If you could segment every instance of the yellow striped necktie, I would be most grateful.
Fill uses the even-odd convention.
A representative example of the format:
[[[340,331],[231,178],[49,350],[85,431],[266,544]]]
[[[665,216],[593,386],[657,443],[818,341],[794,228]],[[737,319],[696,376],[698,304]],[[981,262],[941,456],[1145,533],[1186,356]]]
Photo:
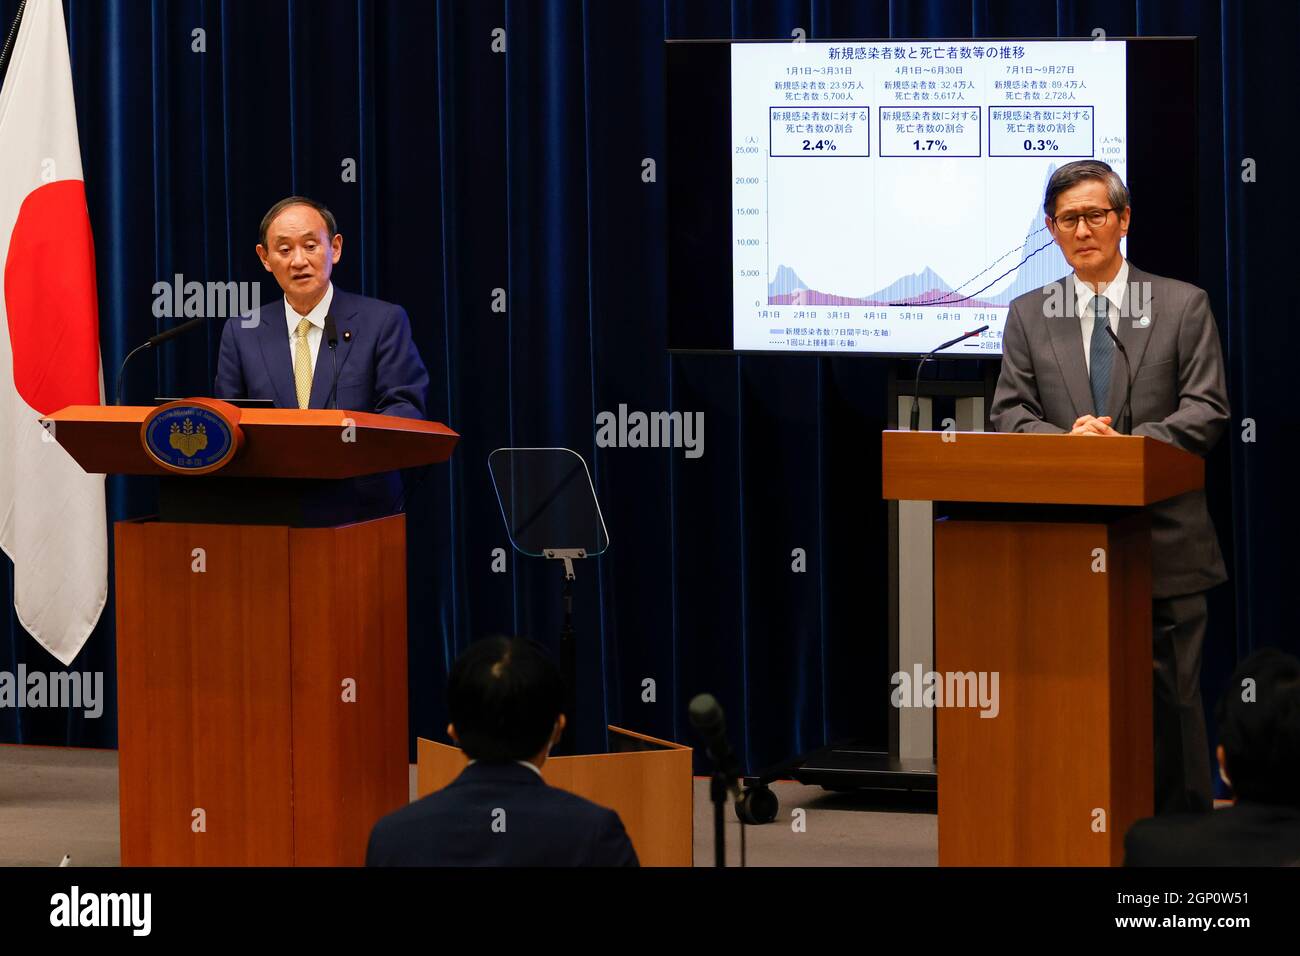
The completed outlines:
[[[296,337],[294,367],[295,381],[298,407],[303,410],[309,407],[313,375],[310,346],[308,340],[308,333],[313,325],[308,319],[302,318],[299,323],[295,332]]]

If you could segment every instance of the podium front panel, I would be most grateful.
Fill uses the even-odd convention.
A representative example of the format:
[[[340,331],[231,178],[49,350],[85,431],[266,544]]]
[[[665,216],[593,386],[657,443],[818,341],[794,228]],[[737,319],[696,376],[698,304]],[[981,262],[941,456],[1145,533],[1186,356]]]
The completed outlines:
[[[121,859],[123,865],[293,865],[288,528],[170,524],[147,521],[127,521],[115,525]]]
[[[996,710],[967,705],[937,707],[937,750],[940,865],[1119,865],[1124,832],[1152,809],[1152,636],[1148,517],[1138,511],[1108,523],[981,520],[943,520],[935,523],[935,671],[940,675],[997,676]]]

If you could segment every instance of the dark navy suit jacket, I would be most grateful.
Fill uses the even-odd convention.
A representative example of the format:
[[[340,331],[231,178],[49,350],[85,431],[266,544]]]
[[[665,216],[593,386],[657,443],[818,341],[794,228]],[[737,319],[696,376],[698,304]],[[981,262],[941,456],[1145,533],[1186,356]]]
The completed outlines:
[[[424,419],[429,376],[413,341],[408,317],[401,306],[345,292],[335,286],[330,311],[337,325],[338,345],[333,361],[326,342],[322,339],[316,362],[309,407],[315,409],[330,407]],[[298,408],[283,298],[260,308],[255,325],[249,318],[228,319],[222,334],[215,389],[216,397],[270,399],[280,408]],[[334,401],[327,403],[336,362],[338,380]]]
[[[401,306],[345,292],[335,286],[330,309],[337,326],[338,346],[332,359],[325,339],[320,342],[308,408],[321,409],[326,407],[424,419],[429,376],[412,338],[409,320]],[[214,393],[217,398],[271,399],[278,408],[298,408],[284,299],[264,305],[252,318],[233,318],[227,321],[222,334]],[[313,508],[323,523],[342,523],[391,513],[403,490],[400,475],[389,472],[354,479],[320,496],[319,508]],[[332,400],[329,395],[337,366],[337,386]]]
[[[1172,814],[1138,820],[1125,836],[1125,866],[1300,866],[1300,807],[1266,804],[1241,800],[1233,806],[1206,813]]]
[[[638,866],[638,859],[617,813],[569,792],[549,786],[531,769],[519,763],[475,763],[467,767],[451,784],[381,819],[371,831],[366,866]]]

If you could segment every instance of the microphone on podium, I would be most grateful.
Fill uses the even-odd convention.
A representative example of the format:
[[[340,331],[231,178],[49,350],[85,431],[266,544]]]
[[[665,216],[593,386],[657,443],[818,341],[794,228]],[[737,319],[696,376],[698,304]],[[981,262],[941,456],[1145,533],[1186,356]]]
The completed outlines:
[[[127,354],[120,366],[116,379],[115,396],[115,404],[120,406],[122,402],[122,388],[123,376],[127,363],[139,352],[152,348],[208,322],[208,316],[192,319],[157,334],[151,337]]]
[[[1108,323],[1104,327],[1105,332],[1112,340],[1124,361],[1126,368],[1126,396],[1125,403],[1115,421],[1118,426],[1117,430],[1124,434],[1131,434],[1132,430],[1131,416],[1132,417],[1131,401],[1133,382],[1131,365],[1125,347]],[[1130,418],[1126,428],[1124,424],[1125,413]]]
[[[325,403],[326,408],[330,407],[331,401],[335,401],[335,407],[337,407],[335,396],[337,387],[338,371],[336,353],[338,342],[338,335],[336,322],[331,312],[326,315],[324,323],[324,335],[326,343],[331,355],[332,367],[332,373],[331,388]]]
[[[918,363],[915,377],[913,399],[910,417],[910,431],[918,431],[920,411],[919,402],[919,382],[922,368],[936,353],[981,333],[990,327],[986,324],[937,346],[925,355]]]

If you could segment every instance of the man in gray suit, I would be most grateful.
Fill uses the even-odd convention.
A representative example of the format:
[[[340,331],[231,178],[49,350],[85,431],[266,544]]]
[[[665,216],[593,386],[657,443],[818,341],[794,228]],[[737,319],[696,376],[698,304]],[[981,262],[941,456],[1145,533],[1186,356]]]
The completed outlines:
[[[1051,432],[1096,439],[1128,432],[1149,436],[1205,457],[1225,430],[1229,411],[1220,341],[1206,292],[1188,283],[1143,272],[1126,261],[1118,249],[1132,217],[1127,187],[1107,163],[1088,160],[1063,165],[1050,177],[1044,200],[1045,222],[1074,273],[1012,301],[1005,326],[1001,371],[989,418],[998,432]],[[1156,812],[1209,809],[1212,795],[1207,741],[1199,684],[1207,611],[1205,592],[1228,578],[1203,491],[1196,490],[1149,508],[1152,536],[1155,774]],[[1133,375],[1131,404],[1126,404],[1128,374]],[[1122,345],[1127,367],[1106,325]]]

